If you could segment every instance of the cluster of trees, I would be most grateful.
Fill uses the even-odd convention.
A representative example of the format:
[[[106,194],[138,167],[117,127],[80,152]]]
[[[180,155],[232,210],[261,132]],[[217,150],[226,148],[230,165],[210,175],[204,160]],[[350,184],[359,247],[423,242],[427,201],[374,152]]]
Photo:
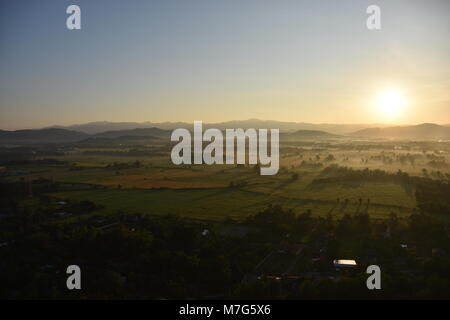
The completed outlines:
[[[141,162],[138,160],[137,160],[133,162],[114,162],[110,164],[107,164],[106,167],[110,169],[118,170],[134,168],[140,168],[141,166]]]
[[[400,170],[395,174],[389,173],[380,169],[372,170],[367,169],[361,170],[357,170],[347,167],[343,167],[335,165],[331,165],[323,170],[320,178],[313,180],[312,184],[331,183],[346,183],[367,181],[386,182],[396,182],[415,190],[415,196],[418,204],[418,208],[424,212],[431,214],[439,214],[450,215],[450,199],[447,195],[450,194],[450,185],[448,181],[430,179],[425,168],[423,172],[425,177],[421,177],[409,176],[407,173]],[[441,174],[441,178],[445,177]]]
[[[325,183],[330,183],[334,182],[338,183],[347,182],[361,182],[365,181],[380,182],[390,182],[409,183],[412,178],[407,173],[400,170],[395,174],[390,173],[379,169],[371,170],[367,168],[360,170],[354,169],[350,167],[340,166],[334,164],[325,168],[321,173],[321,178],[318,178],[313,181],[314,184]]]
[[[308,246],[313,248],[317,252],[325,252],[328,270],[332,269],[330,261],[337,257],[354,258],[360,267],[355,274],[333,274],[317,278],[305,276],[294,281],[289,279],[274,280],[261,276],[261,280],[241,283],[233,292],[236,298],[257,299],[344,299],[348,298],[359,299],[415,299],[419,298],[428,299],[433,298],[446,299],[450,298],[450,276],[447,271],[450,266],[450,241],[444,224],[423,212],[415,214],[406,219],[400,219],[393,213],[388,220],[374,221],[367,214],[347,215],[338,220],[333,220],[330,216],[323,218],[314,218],[309,212],[299,215],[276,206],[269,208],[249,219],[251,223],[265,230],[265,234],[276,239],[284,235],[288,235],[295,240],[300,235],[308,234]],[[382,290],[367,291],[365,267],[372,264],[378,264],[382,270]],[[302,256],[308,255],[302,252]]]
[[[36,157],[46,157],[60,156],[65,154],[58,148],[48,146],[32,147],[28,147],[23,146],[19,147],[0,147],[0,165],[13,166],[19,165],[42,164],[49,159],[43,160],[35,160]]]
[[[386,152],[382,151],[380,155],[374,155],[365,158],[361,158],[361,163],[369,163],[369,161],[377,161],[381,162],[385,165],[391,165],[397,163],[403,166],[408,165],[415,167],[419,159],[420,160],[429,160],[425,163],[431,167],[440,168],[448,168],[448,165],[444,156],[440,156],[433,154],[420,154],[402,153]]]
[[[323,167],[323,164],[320,162],[311,162],[303,160],[298,167],[304,169],[319,169]]]
[[[260,253],[252,249],[247,243],[232,239],[223,240],[220,236],[212,233],[205,236],[201,234],[206,226],[170,217],[156,219],[142,219],[137,226],[131,227],[123,222],[114,228],[103,230],[82,224],[72,225],[61,224],[45,225],[34,233],[24,235],[11,246],[2,248],[2,260],[0,270],[6,277],[0,289],[0,297],[5,298],[147,298],[153,299],[164,298],[200,298],[210,296],[229,296],[230,287],[240,282],[245,273],[260,257]],[[80,265],[82,276],[82,292],[71,292],[65,288],[65,268],[72,264]]]
[[[246,181],[230,181],[229,186],[229,188],[240,188],[244,187],[248,185],[248,182]]]
[[[97,149],[93,150],[86,150],[81,153],[84,155],[93,156],[91,155],[100,156],[109,156],[118,157],[116,156],[125,157],[149,157],[162,156],[167,155],[167,152],[170,152],[170,149],[166,147],[155,147],[157,146],[145,147],[143,146],[132,148],[120,150],[110,150],[109,148],[103,149],[101,148],[106,146],[104,145],[99,145]]]
[[[422,180],[416,184],[416,190],[415,194],[418,205],[419,208],[424,212],[432,214],[439,214],[450,215],[450,183],[437,180],[432,180],[428,179],[426,180]]]
[[[139,219],[128,222],[125,214],[109,217],[116,220],[117,225],[107,229],[93,227],[87,219],[61,224],[42,223],[17,234],[14,243],[0,248],[2,256],[0,271],[4,279],[0,288],[0,298],[72,298],[76,299],[179,298],[306,298],[450,298],[450,277],[448,273],[450,262],[448,255],[436,256],[432,254],[434,248],[439,248],[444,252],[450,252],[450,245],[444,226],[428,215],[417,213],[404,221],[393,215],[386,221],[372,221],[368,215],[345,216],[339,220],[328,217],[313,217],[311,210],[299,215],[274,205],[239,223],[234,222],[210,223],[177,218],[172,216],[156,217],[141,215]],[[248,275],[255,273],[255,266],[281,242],[293,244],[303,242],[311,253],[325,253],[326,270],[332,270],[332,259],[339,257],[355,258],[363,268],[354,275],[337,275],[332,279],[325,277],[317,279],[302,274],[294,281],[275,281],[262,275],[260,279],[248,280]],[[375,262],[382,267],[383,291],[370,292],[365,286],[366,276],[364,266]],[[65,269],[72,264],[80,265],[82,272],[82,291],[68,291],[65,286]],[[253,231],[240,238],[219,232],[224,224],[251,227]],[[399,245],[406,242],[414,251],[406,250]],[[390,237],[385,237],[386,230],[390,230]],[[408,263],[406,267],[399,263],[404,260]]]
[[[450,181],[450,173],[444,173],[439,170],[434,171],[434,170],[429,171],[425,168],[423,168],[422,171],[422,175],[427,178],[433,178],[441,180],[446,180]]]
[[[445,160],[433,160],[429,162],[428,161],[427,165],[434,168],[448,168],[449,166]]]

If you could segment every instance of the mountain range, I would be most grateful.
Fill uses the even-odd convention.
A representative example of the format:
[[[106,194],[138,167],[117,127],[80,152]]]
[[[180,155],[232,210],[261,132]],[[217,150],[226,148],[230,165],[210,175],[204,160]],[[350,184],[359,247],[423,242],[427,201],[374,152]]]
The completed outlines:
[[[7,145],[15,145],[45,143],[80,143],[85,145],[106,144],[110,142],[114,144],[126,143],[135,144],[140,144],[144,141],[168,141],[172,130],[176,128],[184,128],[192,130],[192,124],[186,123],[163,123],[158,127],[140,127],[144,125],[158,125],[150,122],[144,123],[121,122],[123,123],[98,122],[66,127],[53,127],[49,128],[11,131],[0,130],[0,144]],[[428,123],[410,126],[359,127],[364,125],[314,124],[289,122],[267,121],[252,119],[241,121],[234,121],[210,124],[204,124],[204,130],[213,127],[223,130],[227,128],[253,128],[257,129],[264,128],[280,128],[280,139],[287,140],[352,138],[391,138],[417,140],[450,140],[450,127],[446,126]],[[357,129],[350,132],[346,131],[356,127]],[[116,129],[100,131],[102,129],[112,129]],[[129,129],[117,129],[126,127]]]
[[[277,128],[281,131],[316,130],[329,132],[335,134],[347,134],[370,127],[385,127],[386,125],[349,124],[317,124],[297,122],[287,122],[268,120],[249,119],[245,120],[231,121],[215,123],[203,123],[204,128],[216,128],[222,130],[229,128],[240,128],[249,129],[247,128],[264,129]],[[173,130],[177,128],[192,128],[192,123],[182,122],[162,122],[158,123],[154,122],[90,122],[90,123],[67,126],[54,126],[50,128],[59,128],[83,132],[89,134],[96,134],[108,131],[132,130],[138,128],[144,129],[149,128],[157,128],[165,130]]]
[[[373,137],[386,138],[411,139],[431,140],[436,139],[442,139],[446,140],[450,139],[450,127],[435,124],[427,123],[413,126],[399,126],[383,128],[368,128],[354,132],[353,136],[368,137],[375,138]]]
[[[0,143],[7,144],[26,144],[43,143],[41,142],[50,143],[65,143],[76,142],[85,139],[89,137],[89,135],[85,133],[71,130],[55,128],[50,128],[48,129],[34,129],[24,130],[8,131],[0,130]]]

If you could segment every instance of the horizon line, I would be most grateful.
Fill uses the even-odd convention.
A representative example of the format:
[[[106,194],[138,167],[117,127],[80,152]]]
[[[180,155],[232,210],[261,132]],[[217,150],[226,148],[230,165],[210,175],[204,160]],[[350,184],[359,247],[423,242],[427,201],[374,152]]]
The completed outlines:
[[[146,124],[152,124],[156,125],[161,124],[170,124],[181,123],[192,124],[196,121],[201,121],[205,124],[211,125],[232,122],[258,121],[263,122],[277,122],[289,124],[299,124],[322,125],[358,126],[413,126],[425,124],[433,124],[443,126],[449,126],[450,123],[425,122],[413,123],[385,123],[381,122],[371,123],[365,123],[361,122],[355,123],[342,123],[320,122],[300,122],[294,121],[272,120],[265,120],[254,118],[247,119],[229,120],[217,122],[211,121],[211,122],[199,120],[185,121],[159,121],[155,122],[147,120],[145,121],[119,121],[99,120],[80,123],[68,124],[64,125],[56,124],[44,126],[26,127],[11,129],[6,129],[0,128],[1,131],[37,130],[56,128],[66,128],[94,124],[102,124],[100,123],[111,124],[127,123]]]

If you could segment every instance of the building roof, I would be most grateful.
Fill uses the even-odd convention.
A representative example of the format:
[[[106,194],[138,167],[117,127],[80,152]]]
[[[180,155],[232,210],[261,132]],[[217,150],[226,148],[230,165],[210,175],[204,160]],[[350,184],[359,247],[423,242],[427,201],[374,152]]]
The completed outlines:
[[[334,266],[337,267],[356,267],[357,265],[356,261],[355,260],[343,259],[337,259],[333,261]]]

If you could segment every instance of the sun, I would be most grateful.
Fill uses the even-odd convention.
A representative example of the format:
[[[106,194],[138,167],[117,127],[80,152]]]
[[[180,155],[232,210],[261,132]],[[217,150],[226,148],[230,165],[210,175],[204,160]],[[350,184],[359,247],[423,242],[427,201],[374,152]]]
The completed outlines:
[[[375,97],[373,101],[373,105],[377,112],[382,116],[388,118],[392,118],[396,117],[400,115],[402,110],[406,107],[407,103],[406,98],[402,91],[392,88],[388,88],[378,93]]]

